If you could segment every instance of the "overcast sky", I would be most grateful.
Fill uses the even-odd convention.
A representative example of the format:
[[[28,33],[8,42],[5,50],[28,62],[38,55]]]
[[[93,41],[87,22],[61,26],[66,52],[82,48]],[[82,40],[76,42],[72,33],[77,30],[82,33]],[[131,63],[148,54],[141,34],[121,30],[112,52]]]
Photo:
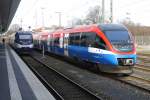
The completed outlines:
[[[20,4],[14,18],[12,22],[12,24],[21,24],[21,18],[22,20],[22,24],[24,27],[31,26],[32,28],[41,26],[43,24],[43,20],[41,19],[44,19],[44,25],[47,26],[54,25],[58,25],[58,13],[55,12],[62,12],[62,25],[66,26],[70,21],[71,19],[76,18],[84,18],[90,8],[96,6],[96,5],[100,5],[101,7],[101,1],[103,0],[21,0]],[[150,0],[113,0],[113,13],[114,23],[116,23],[125,19],[128,17],[129,18],[136,23],[139,23],[143,25],[150,26],[150,19],[149,21],[150,15]],[[105,0],[105,15],[109,16],[110,12],[110,7],[109,2],[110,4],[110,0]]]

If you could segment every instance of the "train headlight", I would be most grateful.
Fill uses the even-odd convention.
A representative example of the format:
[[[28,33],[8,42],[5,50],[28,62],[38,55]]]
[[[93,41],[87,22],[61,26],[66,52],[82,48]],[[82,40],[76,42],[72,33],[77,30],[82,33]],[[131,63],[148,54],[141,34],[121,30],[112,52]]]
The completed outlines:
[[[129,65],[127,66],[134,65],[134,60],[131,58],[118,58],[118,64],[120,65],[124,65],[126,66]]]
[[[33,44],[32,44],[28,47],[33,48]]]
[[[124,65],[133,65],[133,59],[126,59],[124,63]]]
[[[22,45],[18,44],[17,43],[17,48],[22,48]]]

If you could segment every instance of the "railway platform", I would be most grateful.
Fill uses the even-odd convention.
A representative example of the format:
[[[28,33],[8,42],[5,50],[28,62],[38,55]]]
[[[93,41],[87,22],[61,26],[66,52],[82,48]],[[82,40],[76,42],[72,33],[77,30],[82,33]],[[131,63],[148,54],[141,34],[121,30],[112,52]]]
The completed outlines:
[[[28,67],[20,58],[11,48],[7,45],[0,44],[0,81],[0,100],[55,100],[55,98],[51,94],[44,86],[39,80],[32,72]]]

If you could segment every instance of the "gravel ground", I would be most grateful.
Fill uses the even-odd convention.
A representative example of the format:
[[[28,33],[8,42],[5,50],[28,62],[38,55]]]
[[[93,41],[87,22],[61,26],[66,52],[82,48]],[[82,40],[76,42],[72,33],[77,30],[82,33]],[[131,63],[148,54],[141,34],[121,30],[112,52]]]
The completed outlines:
[[[137,69],[134,69],[134,73],[133,74],[137,75],[145,79],[150,80],[150,73],[148,72]]]
[[[99,74],[98,72],[96,73],[91,70],[86,70],[84,65],[81,64],[80,67],[75,66],[67,62],[65,62],[59,59],[59,60],[53,57],[47,56],[46,57],[46,58],[41,59],[42,55],[38,53],[34,53],[34,57],[39,59],[43,62],[52,67],[58,70],[70,78],[81,84],[88,89],[96,93],[97,93],[97,95],[101,96],[105,99],[118,100],[150,100],[150,91],[149,93],[136,88],[137,87],[133,87],[124,83],[122,83],[119,81],[114,80],[107,77],[105,77]],[[57,57],[60,58],[64,58],[62,57]]]
[[[144,56],[138,55],[137,62],[139,64],[144,65],[144,66],[141,67],[150,68],[150,61],[149,57],[150,55]],[[138,66],[139,66],[140,65],[138,65]]]

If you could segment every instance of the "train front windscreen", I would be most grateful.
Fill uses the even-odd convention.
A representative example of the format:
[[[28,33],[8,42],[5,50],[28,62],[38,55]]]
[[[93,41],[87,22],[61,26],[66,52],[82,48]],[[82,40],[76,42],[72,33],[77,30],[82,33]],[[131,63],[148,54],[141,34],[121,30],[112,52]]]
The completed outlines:
[[[19,39],[21,44],[31,44],[33,41],[32,35],[30,34],[21,34],[20,36],[19,34]]]
[[[25,39],[23,40],[32,39],[32,35],[19,35],[19,39]]]
[[[133,41],[130,35],[129,36],[129,32],[125,30],[111,30],[113,31],[110,30],[108,31],[106,31],[104,32],[106,36],[111,43],[114,49],[118,50],[119,51],[128,52],[132,51],[133,47]]]

